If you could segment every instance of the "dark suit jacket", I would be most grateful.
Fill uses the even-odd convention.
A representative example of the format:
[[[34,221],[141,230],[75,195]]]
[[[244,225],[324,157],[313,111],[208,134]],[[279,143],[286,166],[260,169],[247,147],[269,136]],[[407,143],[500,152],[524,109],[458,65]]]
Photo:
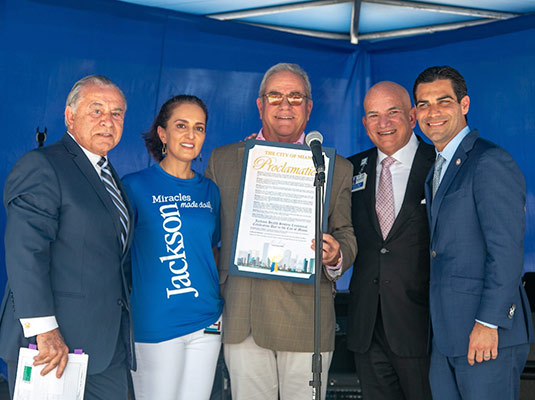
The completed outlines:
[[[221,195],[221,252],[219,260],[219,270],[223,296],[225,300],[223,316],[223,343],[241,343],[251,333],[257,345],[270,349],[280,351],[313,352],[313,285],[301,283],[228,275],[228,266],[231,250],[244,152],[244,141],[216,148],[211,155],[206,175],[218,185]],[[328,215],[328,233],[332,235],[339,241],[343,255],[343,268],[347,269],[354,259],[356,252],[356,244],[350,218],[350,202],[351,166],[344,158],[336,156]],[[335,317],[332,284],[322,273],[321,294],[321,351],[333,351],[334,346]]]
[[[441,353],[447,356],[466,356],[468,349],[469,337],[476,319],[498,326],[498,348],[527,343],[532,333],[531,311],[521,280],[523,265],[526,191],[524,178],[516,163],[506,151],[494,144],[479,137],[477,131],[472,131],[461,142],[445,173],[432,203],[431,198],[433,168],[426,179],[427,209],[430,223],[431,245],[430,307],[434,341]]]
[[[121,244],[118,212],[94,168],[79,146],[69,135],[65,134],[58,143],[27,153],[17,162],[6,180],[4,191],[4,201],[7,211],[5,241],[8,282],[0,313],[0,356],[6,360],[17,360],[19,347],[35,342],[35,338],[25,339],[19,319],[55,315],[62,335],[70,351],[80,348],[89,355],[88,374],[102,372],[111,362],[122,323],[124,334],[129,332],[129,320],[122,304],[128,306],[128,288],[125,276],[125,254]],[[122,193],[130,214],[131,210],[118,176],[112,168],[113,175]],[[131,239],[131,231],[128,238],[128,247]],[[125,337],[126,343],[130,343],[130,339]]]
[[[352,193],[352,218],[359,249],[350,284],[350,295],[348,315],[348,349],[362,354],[369,349],[372,340],[378,308],[380,303],[385,333],[391,348],[397,356],[410,357],[424,357],[427,353],[427,346],[429,315],[428,300],[429,280],[429,232],[424,200],[424,184],[425,178],[435,158],[434,147],[420,140],[411,169],[401,209],[387,238],[383,240],[375,208],[377,147],[348,158],[354,165],[354,176],[361,171],[361,160],[367,156],[368,160],[363,172],[367,173],[366,188]]]

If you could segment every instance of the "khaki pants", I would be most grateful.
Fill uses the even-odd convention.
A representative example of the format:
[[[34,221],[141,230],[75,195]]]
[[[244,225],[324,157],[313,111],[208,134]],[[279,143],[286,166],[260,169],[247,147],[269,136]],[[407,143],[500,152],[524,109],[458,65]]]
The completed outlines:
[[[312,387],[308,384],[312,379],[312,353],[300,352],[275,351],[259,347],[250,336],[240,344],[224,344],[225,361],[229,371],[232,395],[232,400],[277,400],[280,391],[280,400],[312,400]],[[332,352],[322,352],[322,373],[321,400],[326,398],[328,371],[332,358]]]

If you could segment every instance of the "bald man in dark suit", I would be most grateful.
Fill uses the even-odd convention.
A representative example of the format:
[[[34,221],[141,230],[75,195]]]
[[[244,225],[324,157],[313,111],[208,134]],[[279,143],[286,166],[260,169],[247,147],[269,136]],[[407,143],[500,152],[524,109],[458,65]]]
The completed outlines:
[[[429,362],[427,347],[429,316],[428,292],[429,288],[429,235],[424,196],[424,180],[434,160],[434,148],[418,138],[413,132],[416,121],[407,90],[393,82],[386,81],[375,84],[365,96],[363,124],[375,147],[348,158],[353,164],[352,218],[359,249],[351,280],[348,319],[348,348],[355,352],[356,366],[365,399],[389,400],[426,400],[431,398],[428,380]],[[390,194],[386,200],[384,193],[387,187]]]

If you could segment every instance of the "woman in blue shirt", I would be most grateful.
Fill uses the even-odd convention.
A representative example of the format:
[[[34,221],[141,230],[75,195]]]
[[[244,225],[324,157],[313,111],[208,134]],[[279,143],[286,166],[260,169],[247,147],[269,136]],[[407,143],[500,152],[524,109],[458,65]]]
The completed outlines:
[[[143,135],[148,151],[158,163],[148,168],[124,177],[123,181],[134,210],[134,237],[132,247],[132,305],[137,371],[132,373],[136,399],[176,400],[181,399],[209,399],[213,382],[221,341],[221,316],[223,301],[219,292],[219,280],[215,261],[220,232],[219,217],[220,199],[218,189],[214,183],[191,169],[191,163],[200,153],[206,135],[207,109],[203,102],[195,96],[179,95],[170,99],[163,105],[150,130]]]

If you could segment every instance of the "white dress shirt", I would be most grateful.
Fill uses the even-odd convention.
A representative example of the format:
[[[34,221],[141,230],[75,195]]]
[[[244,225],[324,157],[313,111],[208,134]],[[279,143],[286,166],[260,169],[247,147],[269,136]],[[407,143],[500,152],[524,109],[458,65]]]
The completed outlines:
[[[411,137],[406,145],[390,156],[396,160],[390,167],[392,178],[392,182],[394,201],[395,216],[397,217],[401,208],[404,198],[409,177],[414,158],[419,145],[419,142],[414,133],[412,133]],[[387,155],[378,149],[378,153],[376,171],[376,194],[378,188],[382,166],[381,161],[387,157]]]

